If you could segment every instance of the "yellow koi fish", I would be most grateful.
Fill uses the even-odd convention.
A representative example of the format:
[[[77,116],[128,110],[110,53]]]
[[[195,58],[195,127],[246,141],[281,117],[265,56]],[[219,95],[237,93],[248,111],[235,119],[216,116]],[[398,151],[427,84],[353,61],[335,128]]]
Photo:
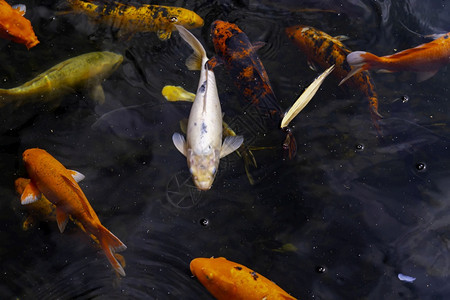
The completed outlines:
[[[197,258],[191,261],[190,268],[192,273],[208,290],[216,299],[221,300],[235,299],[256,300],[266,299],[277,300],[297,299],[290,295],[269,279],[250,269],[238,263],[230,261],[223,257],[217,258]]]
[[[79,13],[84,13],[91,19],[96,22],[111,26],[120,30],[120,34],[132,34],[138,32],[156,32],[160,40],[166,40],[170,38],[172,31],[176,30],[175,25],[179,25],[189,29],[200,27],[204,24],[203,19],[194,12],[184,8],[155,5],[151,5],[143,4],[137,7],[132,5],[123,4],[115,2],[102,4],[101,2],[95,1],[88,2],[77,0],[68,0],[69,4],[73,11]]]
[[[14,103],[19,106],[28,101],[43,101],[47,102],[71,92],[83,89],[87,89],[91,97],[100,103],[103,103],[105,98],[103,89],[101,86],[102,81],[116,70],[123,60],[123,55],[105,51],[87,53],[64,61],[58,64],[29,81],[18,87],[7,89],[0,89],[0,107],[9,103]]]
[[[88,201],[86,197],[76,181],[79,177],[79,173],[67,169],[57,160],[46,151],[38,148],[34,148],[24,151],[23,156],[23,160],[31,181],[25,187],[21,197],[21,203],[24,205],[38,201],[43,195],[52,203],[56,206],[56,221],[61,232],[63,232],[69,219],[69,215],[78,220],[88,234],[93,235],[98,239],[100,245],[109,261],[117,273],[125,277],[125,272],[122,266],[116,258],[114,254],[127,248],[118,238],[102,225],[98,217]]]

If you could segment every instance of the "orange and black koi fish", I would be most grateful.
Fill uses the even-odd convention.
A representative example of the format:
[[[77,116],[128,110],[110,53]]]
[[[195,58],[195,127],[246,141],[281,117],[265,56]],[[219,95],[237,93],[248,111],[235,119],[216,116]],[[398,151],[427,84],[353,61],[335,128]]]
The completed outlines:
[[[450,32],[443,35],[437,35],[440,37],[435,40],[391,55],[380,57],[368,52],[360,51],[356,51],[348,54],[347,59],[348,64],[354,68],[351,71],[341,82],[341,83],[361,72],[367,70],[382,70],[388,72],[407,71],[418,72],[418,82],[429,79],[437,73],[440,67],[450,62]]]
[[[283,112],[274,94],[266,71],[256,52],[262,45],[258,44],[252,45],[248,37],[237,25],[220,20],[216,20],[211,26],[211,32],[215,50],[218,57],[212,58],[207,64],[212,67],[223,62],[231,77],[236,79],[235,84],[244,97],[247,103],[256,106],[259,112],[265,120],[267,127],[272,128],[280,127],[280,123],[283,116]],[[284,129],[287,133],[283,146],[288,152],[290,158],[294,157],[296,150],[296,144],[295,139],[292,133],[289,129]]]
[[[216,299],[221,300],[235,299],[258,300],[264,299],[283,300],[295,300],[296,298],[290,295],[269,279],[239,263],[230,261],[223,257],[217,258],[196,258],[191,261],[190,268],[192,273],[208,290]]]
[[[34,32],[31,24],[29,20],[23,17],[26,9],[24,5],[18,5],[11,7],[8,3],[3,0],[0,0],[0,38],[3,38],[11,40],[14,42],[23,44],[29,49],[37,45],[39,42]]]
[[[160,40],[166,40],[170,38],[172,31],[176,30],[175,25],[180,25],[188,29],[200,27],[204,24],[203,19],[194,12],[180,7],[173,7],[157,5],[151,5],[143,4],[139,6],[128,5],[115,2],[102,4],[101,2],[95,1],[88,2],[79,0],[69,0],[69,5],[74,12],[85,13],[88,17],[97,22],[105,24],[119,29],[121,34],[132,34],[138,32],[156,32]]]
[[[306,55],[309,60],[315,63],[324,69],[329,67],[335,65],[334,75],[339,79],[344,78],[350,72],[351,68],[346,59],[347,55],[351,52],[340,40],[312,27],[299,25],[286,28],[286,34]],[[381,116],[378,112],[378,96],[375,90],[373,82],[368,72],[361,72],[348,81],[347,85],[351,88],[359,90],[368,98],[371,111],[372,119],[376,128],[379,129],[377,121]]]

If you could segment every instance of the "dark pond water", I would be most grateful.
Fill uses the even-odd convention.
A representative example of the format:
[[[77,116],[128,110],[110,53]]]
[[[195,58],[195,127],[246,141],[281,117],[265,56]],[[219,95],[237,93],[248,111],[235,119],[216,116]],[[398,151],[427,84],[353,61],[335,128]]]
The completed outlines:
[[[372,74],[380,97],[383,137],[379,137],[371,122],[367,101],[363,96],[337,87],[338,79],[328,78],[313,100],[293,122],[299,152],[293,160],[284,160],[279,151],[272,149],[281,142],[271,136],[251,140],[251,146],[268,148],[253,151],[260,168],[252,171],[257,184],[250,185],[241,160],[235,153],[222,160],[219,173],[210,192],[199,192],[192,188],[185,159],[173,146],[171,136],[179,127],[179,121],[188,116],[190,104],[166,103],[160,92],[165,84],[180,85],[191,92],[196,89],[199,73],[188,71],[183,62],[192,51],[176,32],[169,41],[160,41],[154,33],[137,34],[128,40],[118,40],[110,29],[92,24],[81,15],[54,15],[62,7],[54,1],[26,1],[27,15],[41,43],[28,51],[23,45],[0,40],[0,83],[5,88],[17,86],[63,60],[86,52],[107,50],[124,54],[124,63],[103,84],[107,102],[98,105],[83,91],[65,96],[57,107],[35,104],[13,110],[7,107],[0,112],[0,188],[1,192],[0,253],[1,262],[0,293],[3,299],[133,298],[138,299],[213,299],[190,273],[189,264],[194,257],[222,256],[245,265],[268,277],[294,296],[303,299],[446,299],[450,293],[449,275],[450,265],[450,187],[448,70],[445,65],[433,78],[421,83],[416,82],[415,73]],[[332,35],[348,35],[347,45],[354,50],[365,50],[384,55],[430,41],[410,31],[426,34],[448,32],[450,7],[446,1],[166,1],[162,3],[192,9],[205,19],[205,27],[191,30],[205,46],[210,57],[214,52],[208,28],[215,19],[234,22],[253,40],[267,43],[258,51],[282,107],[286,109],[319,73],[309,68],[305,57],[284,34],[284,27],[300,24],[313,26]],[[54,222],[40,222],[26,232],[21,229],[25,216],[13,187],[15,178],[27,176],[21,157],[23,150],[34,147],[44,148],[65,165],[86,175],[80,185],[103,224],[125,243],[126,277],[117,279],[102,252],[71,222],[62,235]],[[259,123],[244,113],[240,96],[227,72],[219,67],[215,72],[226,121],[236,125],[236,131],[258,132]],[[416,278],[413,282],[399,281],[399,273]]]

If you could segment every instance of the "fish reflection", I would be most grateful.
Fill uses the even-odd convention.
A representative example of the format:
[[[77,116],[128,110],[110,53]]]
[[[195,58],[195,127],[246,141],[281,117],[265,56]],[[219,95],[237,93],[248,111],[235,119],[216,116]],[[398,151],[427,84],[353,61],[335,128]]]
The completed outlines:
[[[142,4],[138,6],[128,5],[116,2],[104,4],[98,1],[91,1],[69,0],[69,5],[74,12],[83,13],[96,22],[102,23],[120,29],[119,35],[131,35],[137,32],[156,32],[160,40],[166,40],[170,38],[172,31],[176,30],[175,25],[179,25],[189,29],[203,26],[204,20],[194,12],[180,7],[174,7],[155,5]]]
[[[356,51],[347,55],[347,63],[353,67],[352,71],[341,81],[341,83],[353,76],[365,70],[378,70],[386,72],[409,71],[418,72],[418,82],[423,81],[428,79],[435,75],[442,66],[450,62],[450,32],[440,36],[435,40],[418,46],[414,48],[404,50],[400,52],[391,55],[380,57],[369,52],[361,51]]]
[[[104,92],[101,84],[103,80],[114,72],[123,61],[123,55],[105,51],[103,52],[90,52],[64,61],[58,64],[29,81],[17,87],[8,89],[0,89],[0,106],[10,103],[14,103],[17,107],[27,102],[38,101],[48,102],[76,90],[85,89],[89,91],[89,95],[99,103],[103,103],[105,99]]]
[[[182,38],[193,48],[194,52],[186,61],[187,67],[191,70],[200,70],[200,78],[195,99],[192,105],[187,128],[186,141],[181,134],[175,133],[172,138],[175,147],[187,158],[187,162],[195,184],[199,190],[206,190],[210,189],[218,169],[220,159],[233,152],[240,147],[243,141],[242,136],[229,136],[222,142],[222,113],[216,83],[214,72],[208,68],[207,63],[208,59],[205,50],[199,41],[185,28],[177,25],[177,28]]]
[[[4,0],[0,0],[0,38],[3,38],[11,40],[17,43],[23,44],[29,49],[37,45],[39,42],[34,32],[31,24],[29,20],[23,17],[25,13],[26,9],[25,5],[16,5],[12,7]]]
[[[125,250],[126,246],[114,235],[102,225],[96,214],[76,181],[82,176],[78,173],[67,169],[58,161],[45,150],[35,148],[24,151],[23,156],[23,160],[29,176],[30,176],[30,181],[25,187],[21,197],[21,203],[24,205],[36,202],[43,196],[56,206],[56,221],[61,232],[63,232],[68,221],[70,215],[80,222],[87,233],[96,237],[99,241],[100,245],[111,264],[120,275],[125,276],[125,271],[114,255],[116,251],[119,252]]]
[[[192,273],[208,290],[216,299],[246,299],[250,300],[273,299],[295,299],[273,282],[260,274],[240,264],[230,261],[222,257],[217,258],[197,258],[191,261],[190,268]]]

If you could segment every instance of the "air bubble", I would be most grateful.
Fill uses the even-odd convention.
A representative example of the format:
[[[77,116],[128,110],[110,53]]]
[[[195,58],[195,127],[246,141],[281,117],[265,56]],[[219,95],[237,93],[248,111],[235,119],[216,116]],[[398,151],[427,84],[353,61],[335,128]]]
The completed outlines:
[[[322,273],[321,274],[326,272],[327,271],[325,266],[317,266],[316,268],[316,272],[318,273]]]
[[[203,218],[199,220],[200,225],[204,226],[205,227],[209,226],[209,220],[207,218]]]
[[[426,170],[426,164],[422,162],[420,162],[416,164],[416,169],[421,172],[422,172]]]

